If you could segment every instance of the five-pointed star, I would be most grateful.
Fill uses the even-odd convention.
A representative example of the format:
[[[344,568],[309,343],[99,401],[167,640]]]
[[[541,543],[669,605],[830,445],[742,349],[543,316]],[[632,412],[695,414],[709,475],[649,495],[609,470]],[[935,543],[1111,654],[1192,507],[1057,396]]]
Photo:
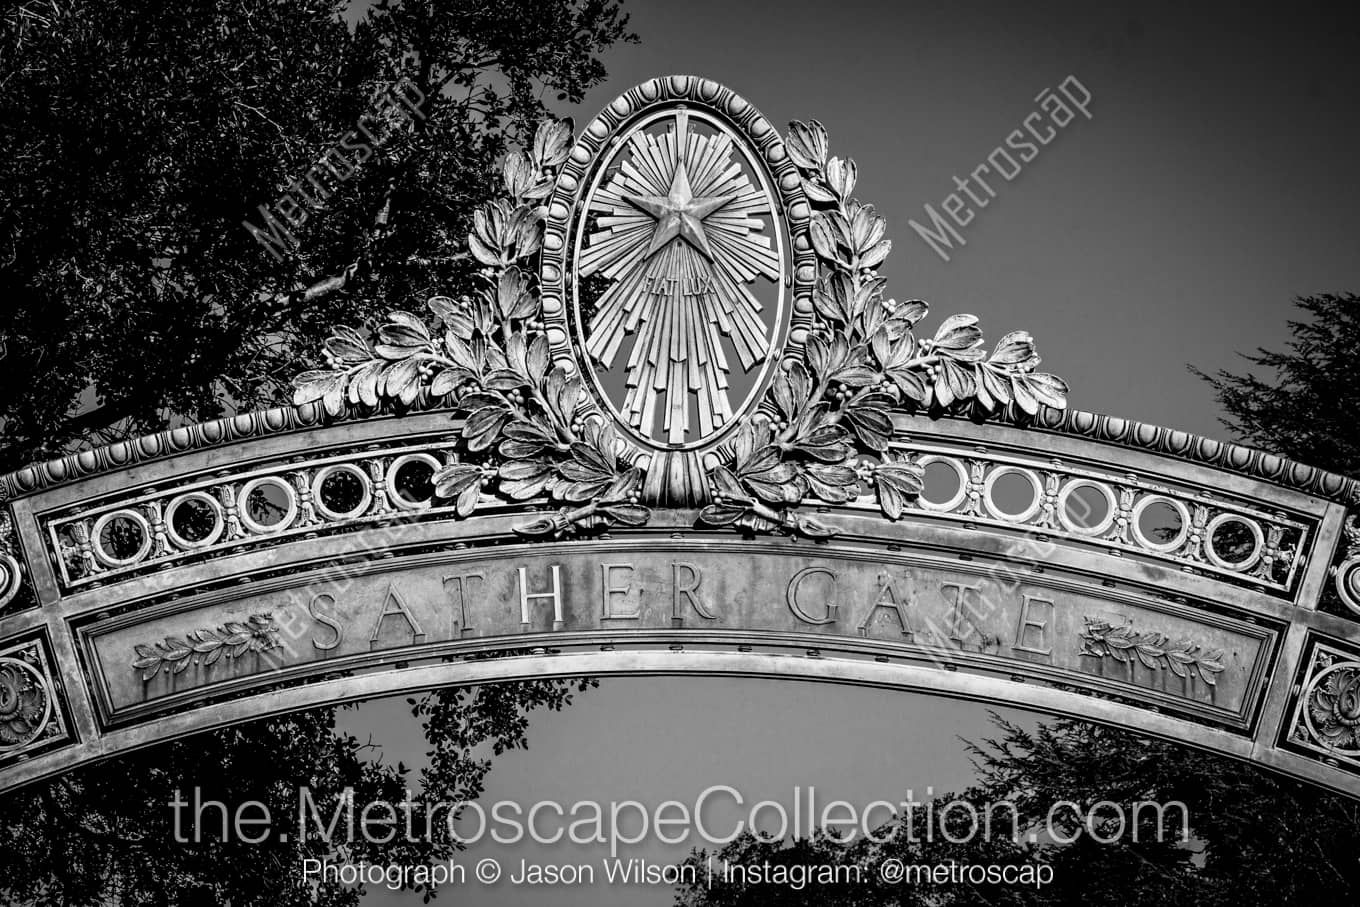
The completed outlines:
[[[702,225],[703,219],[730,201],[731,196],[704,197],[694,198],[684,163],[679,160],[667,196],[622,194],[626,200],[657,219],[656,229],[644,257],[649,258],[677,236],[684,238],[709,260],[713,260],[713,254]]]

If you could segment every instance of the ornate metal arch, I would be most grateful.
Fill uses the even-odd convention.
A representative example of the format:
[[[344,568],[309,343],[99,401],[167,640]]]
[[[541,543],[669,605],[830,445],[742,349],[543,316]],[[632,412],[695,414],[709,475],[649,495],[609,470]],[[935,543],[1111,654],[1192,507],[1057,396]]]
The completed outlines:
[[[952,316],[924,335],[925,303],[893,301],[876,271],[891,247],[876,212],[854,198],[855,164],[834,155],[819,124],[795,124],[784,140],[746,101],[711,81],[676,75],[634,87],[573,138],[568,124],[544,124],[533,145],[505,162],[506,198],[479,212],[468,245],[487,270],[478,298],[432,298],[428,317],[398,312],[372,336],[341,327],[328,345],[326,366],[299,375],[297,405],[164,432],[0,476],[0,789],[162,739],[289,709],[435,685],[553,674],[741,674],[878,685],[1019,705],[1145,730],[1360,796],[1360,544],[1356,482],[1276,457],[1176,431],[1066,409],[1066,385],[1039,370],[1032,338],[1014,331],[989,350],[972,316]]]

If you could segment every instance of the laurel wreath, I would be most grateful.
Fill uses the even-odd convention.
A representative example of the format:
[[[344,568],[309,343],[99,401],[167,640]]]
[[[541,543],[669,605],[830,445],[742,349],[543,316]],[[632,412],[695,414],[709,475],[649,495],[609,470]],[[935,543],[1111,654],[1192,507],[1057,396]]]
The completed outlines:
[[[651,512],[639,503],[642,472],[619,459],[618,438],[612,424],[580,415],[581,378],[552,363],[531,262],[542,246],[543,201],[553,189],[556,171],[567,158],[572,137],[571,120],[542,122],[528,151],[509,154],[503,168],[504,197],[477,210],[467,248],[483,267],[484,290],[469,298],[433,297],[427,304],[437,323],[432,327],[408,312],[392,312],[372,345],[356,330],[341,327],[326,343],[328,369],[304,372],[295,379],[295,404],[320,400],[329,414],[339,414],[347,403],[375,406],[384,398],[409,406],[425,386],[436,397],[447,396],[464,416],[457,461],[433,476],[437,496],[451,502],[460,518],[471,514],[484,494],[493,493],[516,502],[545,496],[563,505],[558,511],[515,528],[522,534],[535,536],[617,524],[642,525]]]
[[[802,177],[803,191],[817,209],[810,230],[819,263],[813,324],[801,357],[783,363],[758,411],[720,451],[700,517],[702,524],[826,536],[833,530],[795,508],[809,498],[838,505],[871,493],[885,515],[896,520],[922,488],[924,470],[909,457],[889,451],[894,412],[970,410],[988,416],[1010,405],[1034,415],[1041,404],[1063,408],[1068,386],[1058,378],[1034,371],[1039,361],[1027,332],[1008,333],[988,356],[975,317],[961,314],[946,319],[932,339],[917,340],[913,331],[929,309],[924,302],[886,300],[877,270],[892,249],[881,216],[852,197],[857,175],[854,162],[830,156],[824,127],[793,122],[786,146]],[[378,328],[376,344],[354,329],[339,327],[326,343],[326,368],[305,371],[294,379],[296,404],[318,401],[334,416],[348,404],[413,403],[423,389],[449,400],[464,417],[456,461],[434,474],[436,496],[451,502],[460,518],[472,513],[485,494],[513,501],[547,498],[559,508],[515,529],[530,537],[648,522],[651,510],[641,501],[644,472],[621,458],[621,441],[612,423],[583,407],[581,375],[552,362],[532,263],[542,246],[544,207],[572,140],[570,120],[541,123],[530,149],[508,155],[503,168],[504,197],[477,210],[467,245],[483,269],[484,288],[473,296],[428,300],[434,324],[399,310]]]
[[[943,321],[933,338],[917,340],[914,330],[929,310],[920,299],[900,303],[884,297],[885,280],[876,273],[892,249],[884,220],[873,207],[852,198],[858,171],[852,160],[830,156],[827,131],[816,121],[792,123],[785,145],[802,178],[802,189],[816,210],[809,230],[820,272],[813,294],[814,321],[800,361],[787,362],[770,389],[765,422],[745,426],[735,442],[732,463],[714,470],[715,503],[702,511],[701,520],[716,525],[739,523],[755,529],[781,528],[812,536],[829,535],[829,528],[791,509],[809,496],[833,505],[873,493],[883,513],[894,521],[923,487],[923,469],[912,460],[889,452],[894,411],[969,409],[986,416],[1012,404],[1032,416],[1041,404],[1065,408],[1067,385],[1057,377],[1035,371],[1040,361],[1028,332],[1006,334],[988,356],[974,315],[955,315]]]

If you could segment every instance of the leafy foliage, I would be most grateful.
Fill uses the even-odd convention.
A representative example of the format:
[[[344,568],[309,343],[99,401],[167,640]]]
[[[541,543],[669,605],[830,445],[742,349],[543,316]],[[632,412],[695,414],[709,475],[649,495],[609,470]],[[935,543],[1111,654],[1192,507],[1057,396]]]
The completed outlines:
[[[1348,293],[1300,297],[1294,301],[1305,317],[1288,322],[1291,338],[1284,352],[1261,349],[1244,357],[1254,368],[1243,374],[1221,371],[1211,376],[1192,366],[1191,371],[1211,385],[1225,414],[1223,424],[1246,444],[1347,476],[1360,476],[1360,401],[1353,392],[1355,363],[1360,354],[1360,296]],[[1346,615],[1352,614],[1340,600],[1332,581],[1324,585],[1320,609]],[[1360,533],[1355,512],[1348,517],[1346,531],[1347,549],[1360,550]]]
[[[296,363],[338,322],[372,325],[386,309],[443,292],[472,292],[481,264],[466,243],[475,210],[494,195],[507,151],[529,144],[547,98],[575,102],[605,75],[598,53],[631,35],[615,0],[445,2],[380,0],[341,14],[330,0],[288,2],[199,0],[148,16],[145,5],[125,0],[48,3],[24,0],[0,12],[0,137],[8,150],[0,164],[0,209],[7,213],[0,248],[0,331],[7,382],[0,408],[4,440],[0,469],[165,427],[166,422],[203,420],[284,401]],[[243,226],[284,194],[314,199],[280,262]],[[313,167],[362,120],[376,140],[369,155],[346,152],[354,171],[341,181]],[[424,96],[417,116],[384,116],[383,94],[403,80]],[[503,242],[509,228],[502,222],[477,241]],[[321,190],[306,178],[320,173]]]
[[[1190,370],[1210,383],[1225,414],[1223,424],[1244,443],[1345,475],[1360,475],[1360,398],[1355,393],[1355,362],[1360,353],[1360,296],[1348,293],[1300,297],[1295,302],[1305,317],[1287,323],[1292,336],[1284,352],[1261,349],[1244,357],[1253,368],[1242,375],[1223,370],[1211,376],[1195,368]]]
[[[804,192],[818,207],[810,229],[821,267],[813,299],[816,318],[799,358],[790,358],[777,370],[761,413],[741,427],[709,474],[708,502],[699,515],[704,524],[825,537],[833,528],[795,509],[806,498],[839,505],[873,492],[884,514],[896,520],[922,487],[923,471],[911,458],[889,451],[895,410],[966,411],[985,416],[1009,406],[1032,416],[1041,404],[1065,407],[1067,386],[1056,377],[1035,371],[1040,361],[1027,332],[1008,333],[988,356],[973,315],[947,318],[932,339],[917,340],[913,331],[928,309],[923,301],[899,304],[883,297],[884,280],[875,273],[891,249],[882,217],[853,198],[855,163],[829,156],[826,131],[815,123],[793,123],[787,146],[803,177]],[[479,209],[467,244],[482,265],[487,285],[475,298],[436,296],[428,305],[442,326],[432,329],[409,312],[393,312],[373,347],[354,329],[340,329],[328,342],[328,369],[306,371],[295,379],[295,403],[319,400],[334,414],[348,402],[372,405],[383,397],[410,405],[425,387],[434,396],[448,395],[463,413],[464,460],[438,474],[437,491],[467,516],[493,480],[501,497],[519,501],[542,495],[570,504],[519,529],[528,534],[560,534],[570,529],[645,523],[650,513],[640,502],[643,477],[635,467],[620,465],[614,430],[578,412],[580,378],[551,363],[532,269],[541,245],[541,207],[571,141],[570,124],[544,121],[529,152],[510,155],[503,168],[503,197]],[[503,458],[499,465],[476,456],[493,449]]]
[[[1053,803],[1066,798],[1088,808],[1104,799],[1125,805],[1129,816],[1136,801],[1183,802],[1190,820],[1191,846],[1153,845],[1153,834],[1140,834],[1141,844],[1125,839],[1114,845],[1089,844],[1080,850],[1053,849],[1057,887],[1043,903],[1072,902],[1083,888],[1088,902],[1115,904],[1138,902],[1220,904],[1346,903],[1360,894],[1360,868],[1352,856],[1360,839],[1360,804],[1303,783],[1284,779],[1260,768],[1130,733],[1063,719],[1030,733],[1013,724],[997,720],[1003,736],[971,748],[981,771],[983,797],[1008,796],[1017,803],[1023,823],[1045,815]],[[1119,889],[1089,884],[1105,867],[1114,867],[1128,881]],[[1147,822],[1156,814],[1142,811]]]
[[[877,837],[895,834],[895,840],[880,847],[862,842],[846,846],[826,841],[763,844],[744,837],[725,848],[719,855],[749,863],[762,859],[874,867],[892,855],[911,863],[1048,861],[1054,868],[1054,884],[1042,890],[939,885],[926,891],[883,887],[876,878],[850,892],[811,887],[799,894],[808,904],[857,905],[903,904],[1090,905],[1194,904],[1198,907],[1354,902],[1360,895],[1360,803],[1231,759],[1126,732],[1063,718],[1030,730],[995,717],[999,736],[969,747],[979,771],[979,784],[958,796],[979,807],[1004,800],[1016,804],[1021,829],[1038,824],[1059,801],[1072,801],[1086,810],[1104,800],[1120,805],[1125,815],[1141,816],[1138,841],[1126,834],[1113,844],[1098,844],[1085,837],[1067,846],[995,839],[988,845],[906,844],[902,828],[876,829]],[[1290,323],[1292,339],[1286,352],[1259,351],[1248,360],[1274,373],[1272,381],[1254,374],[1203,376],[1215,387],[1229,426],[1244,442],[1347,474],[1360,474],[1360,423],[1353,394],[1354,364],[1360,353],[1360,297],[1350,294],[1301,298],[1297,303],[1311,318]],[[1218,664],[1212,654],[1180,650],[1164,638],[1098,623],[1087,626],[1084,643],[1111,657],[1159,662],[1179,652],[1168,668],[1194,669],[1209,682]],[[767,888],[717,885],[681,891],[680,904],[737,907],[791,903]],[[1133,811],[1134,803],[1185,803],[1191,842],[1179,846],[1173,833],[1157,844],[1154,810]],[[1065,809],[1056,812],[1060,834],[1072,835],[1074,814]],[[1114,829],[1096,828],[1105,837]]]
[[[650,512],[639,503],[642,474],[636,467],[620,462],[615,427],[580,413],[581,377],[552,362],[530,261],[541,247],[542,214],[538,204],[551,190],[556,170],[567,159],[572,135],[570,121],[540,123],[530,151],[508,155],[503,170],[504,196],[478,209],[467,243],[483,267],[481,290],[473,297],[434,297],[427,303],[439,326],[433,330],[410,312],[392,312],[373,346],[356,330],[341,327],[327,342],[329,369],[305,371],[294,379],[296,404],[320,400],[330,413],[339,413],[347,402],[374,405],[381,396],[409,405],[426,386],[433,395],[449,397],[463,414],[460,461],[434,475],[436,495],[454,501],[459,516],[469,515],[493,481],[500,496],[517,501],[546,495],[566,504],[554,514],[517,527],[526,535],[562,534],[572,528],[645,523]]]
[[[814,321],[801,360],[789,361],[773,381],[768,404],[772,417],[769,427],[745,426],[736,441],[733,462],[713,472],[714,501],[701,515],[710,524],[784,529],[813,536],[830,534],[827,526],[790,510],[808,496],[829,503],[843,503],[872,492],[886,516],[896,520],[922,487],[923,471],[913,461],[888,453],[895,411],[963,411],[986,417],[1008,406],[1032,416],[1041,404],[1063,408],[1068,387],[1060,378],[1035,371],[1040,362],[1028,332],[1006,334],[988,356],[975,316],[958,314],[944,320],[932,338],[917,339],[916,328],[929,309],[921,299],[901,303],[884,297],[885,280],[876,273],[892,248],[882,216],[853,197],[858,171],[853,161],[830,155],[828,135],[820,123],[792,123],[785,144],[801,175],[803,191],[816,209],[809,232],[820,264],[813,297]]]
[[[463,242],[469,231],[501,255],[524,225],[474,222],[473,211],[497,193],[508,153],[530,144],[546,98],[576,102],[605,76],[598,54],[630,34],[614,0],[443,2],[377,0],[347,21],[328,0],[199,0],[154,11],[127,0],[51,3],[23,0],[0,11],[0,135],[8,152],[0,163],[0,207],[7,215],[0,246],[0,349],[6,379],[0,469],[165,427],[284,401],[295,364],[341,320],[372,325],[390,305],[428,297],[436,285],[456,294],[476,292],[482,247]],[[335,731],[335,709],[318,709],[161,745],[21,789],[0,800],[0,901],[40,904],[355,904],[360,893],[324,883],[316,892],[297,884],[297,863],[330,852],[314,842],[174,844],[170,802],[176,789],[231,803],[260,799],[277,816],[295,816],[297,786],[309,784],[319,808],[328,814],[347,785],[358,800],[403,800],[408,772],[368,757],[367,745]],[[483,753],[525,746],[524,712],[567,706],[574,683],[549,681],[433,694],[415,703],[436,758],[422,780],[432,787],[476,798],[490,765]],[[263,640],[262,627],[228,625],[146,648],[144,670],[189,665],[188,650],[219,658]],[[280,262],[241,226],[285,193],[318,198]],[[363,118],[378,140],[352,173],[315,190],[305,176]],[[418,116],[381,121],[383,92],[403,80],[423,94]],[[421,850],[383,850],[416,863],[452,852],[447,840]],[[409,344],[412,336],[398,329],[379,341],[394,348]],[[400,397],[410,374],[382,374]]]
[[[425,733],[430,758],[416,785],[407,766],[383,762],[371,745],[335,729],[335,709],[322,709],[247,724],[141,750],[9,793],[0,802],[0,864],[0,900],[36,905],[164,904],[313,905],[356,905],[364,892],[322,880],[316,890],[299,882],[298,869],[304,858],[336,858],[335,845],[324,843],[309,824],[305,840],[296,834],[300,787],[307,787],[324,826],[338,810],[347,788],[352,789],[356,824],[363,805],[375,801],[402,804],[413,791],[412,841],[407,840],[404,825],[392,843],[378,844],[390,829],[378,827],[343,848],[350,861],[425,863],[450,859],[463,845],[449,838],[444,814],[426,816],[424,803],[475,801],[482,793],[495,756],[527,747],[528,715],[535,710],[562,710],[595,681],[543,680],[437,691],[409,701]],[[260,843],[244,843],[232,832],[223,840],[220,810],[205,809],[201,825],[194,822],[194,788],[203,802],[220,801],[231,810],[250,800],[266,804],[278,829],[291,831],[287,841],[273,834]],[[181,794],[180,826],[170,805]]]
[[[751,866],[759,863],[862,867],[861,885],[812,885],[790,895],[780,887],[705,881],[682,890],[676,902],[687,907],[759,907],[791,904],[862,906],[914,904],[947,907],[970,905],[1092,905],[1193,904],[1205,907],[1351,902],[1360,892],[1360,870],[1353,856],[1360,839],[1360,804],[1302,783],[1285,780],[1259,769],[1133,734],[1066,719],[1031,730],[993,716],[1001,735],[969,748],[979,769],[979,784],[957,794],[945,794],[872,831],[879,844],[860,836],[847,845],[821,834],[812,840],[766,843],[745,835],[715,853],[716,858]],[[1045,887],[957,884],[922,886],[884,884],[876,871],[890,857],[908,864],[1049,864],[1053,881]],[[994,833],[955,844],[946,835],[967,840],[971,819],[965,809],[943,807],[956,800],[969,802],[985,817],[988,804],[1011,803],[1016,810],[995,809]],[[1046,828],[1072,844],[1059,844],[1041,832],[1032,843],[1028,833]],[[1149,801],[1186,804],[1162,812],[1140,805]],[[700,852],[690,858],[701,867],[709,854]],[[1095,836],[1081,823],[1093,814]],[[1121,813],[1131,825],[1118,835]]]

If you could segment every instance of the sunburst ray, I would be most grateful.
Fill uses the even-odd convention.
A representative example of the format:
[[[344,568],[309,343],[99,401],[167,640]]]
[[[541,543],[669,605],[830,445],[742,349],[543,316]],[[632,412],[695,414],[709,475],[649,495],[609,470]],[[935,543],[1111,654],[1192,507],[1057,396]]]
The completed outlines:
[[[733,140],[721,131],[707,135],[691,129],[687,113],[679,111],[668,129],[656,135],[639,131],[629,139],[626,158],[592,196],[589,207],[596,219],[577,263],[582,277],[598,274],[612,281],[595,303],[586,338],[586,352],[608,370],[626,356],[623,417],[648,438],[660,435],[671,444],[683,443],[693,431],[707,436],[733,419],[729,394],[730,352],[745,372],[757,367],[769,354],[769,329],[762,317],[762,306],[748,286],[759,277],[780,279],[780,255],[760,216],[773,214],[769,200],[733,158]]]

